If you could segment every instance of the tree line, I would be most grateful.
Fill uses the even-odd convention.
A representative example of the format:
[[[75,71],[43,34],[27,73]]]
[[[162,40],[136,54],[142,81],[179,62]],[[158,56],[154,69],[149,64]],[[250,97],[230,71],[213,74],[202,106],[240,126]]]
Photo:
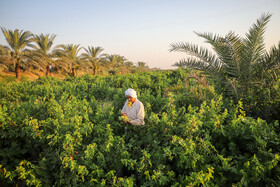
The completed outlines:
[[[78,69],[85,71],[92,68],[92,74],[96,75],[101,72],[105,71],[110,74],[131,72],[139,70],[143,71],[149,69],[145,62],[141,62],[133,63],[123,56],[116,54],[105,54],[103,48],[99,46],[95,47],[89,45],[87,48],[74,44],[61,44],[54,46],[54,41],[57,35],[53,34],[39,34],[41,35],[34,34],[29,31],[17,30],[19,29],[11,30],[1,27],[2,32],[9,46],[0,45],[0,64],[11,71],[14,71],[17,79],[21,79],[21,75],[22,71],[31,68],[45,71],[47,76],[50,74],[51,69],[55,69],[60,72],[68,74],[71,76],[76,76]]]

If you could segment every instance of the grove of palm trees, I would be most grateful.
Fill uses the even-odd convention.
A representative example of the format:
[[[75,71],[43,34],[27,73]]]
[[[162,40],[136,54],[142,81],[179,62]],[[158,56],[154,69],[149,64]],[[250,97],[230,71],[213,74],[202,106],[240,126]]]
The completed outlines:
[[[144,63],[139,66],[135,63],[129,61],[123,56],[116,54],[108,54],[102,53],[104,49],[101,47],[88,46],[88,48],[84,48],[78,44],[60,44],[55,46],[53,45],[54,41],[57,36],[54,34],[41,34],[39,35],[33,34],[29,31],[17,30],[19,29],[11,30],[2,27],[2,32],[9,46],[0,45],[0,70],[4,71],[15,72],[16,79],[20,80],[21,78],[22,71],[26,71],[31,70],[44,72],[46,76],[49,76],[51,71],[65,76],[76,76],[78,71],[95,75],[100,74],[107,75],[112,74],[127,73],[141,71],[146,71],[149,69]]]

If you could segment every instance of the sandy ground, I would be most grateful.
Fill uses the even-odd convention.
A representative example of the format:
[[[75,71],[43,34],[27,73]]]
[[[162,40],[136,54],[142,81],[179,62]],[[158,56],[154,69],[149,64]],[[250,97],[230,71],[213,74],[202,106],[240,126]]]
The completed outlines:
[[[21,73],[23,74],[21,75],[24,80],[26,80],[31,81],[36,80],[41,76],[45,76],[45,72],[37,71],[26,71]],[[11,72],[4,71],[0,72],[0,81],[5,81],[5,79],[10,78],[15,78],[16,75],[15,72]],[[65,78],[65,76],[55,73],[50,73],[50,76],[63,79]]]

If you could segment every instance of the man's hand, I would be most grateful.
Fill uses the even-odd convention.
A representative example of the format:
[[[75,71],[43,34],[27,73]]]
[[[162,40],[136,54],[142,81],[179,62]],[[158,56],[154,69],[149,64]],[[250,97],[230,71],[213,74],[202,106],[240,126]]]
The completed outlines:
[[[122,116],[127,117],[126,113],[124,112],[123,111]],[[127,124],[131,124],[131,122],[130,121],[126,121]]]

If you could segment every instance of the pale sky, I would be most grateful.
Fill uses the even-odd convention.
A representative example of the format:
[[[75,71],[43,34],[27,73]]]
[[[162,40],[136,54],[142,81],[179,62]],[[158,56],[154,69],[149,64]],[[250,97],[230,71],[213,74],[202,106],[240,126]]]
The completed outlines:
[[[139,61],[146,62],[150,68],[156,67],[163,69],[170,69],[174,63],[187,56],[185,53],[169,52],[170,44],[176,42],[187,42],[206,47],[210,47],[203,39],[198,37],[194,32],[209,32],[217,34],[224,35],[230,31],[234,31],[244,38],[249,29],[263,13],[272,13],[271,19],[267,26],[265,37],[266,48],[269,50],[272,45],[276,45],[280,40],[280,0],[234,0],[229,1],[225,0],[74,0],[0,0],[0,27],[4,27],[7,29],[17,29],[31,32],[35,34],[57,34],[54,45],[63,44],[79,44],[83,47],[91,46],[95,47],[99,46],[104,48],[104,53],[111,54],[118,54],[135,63]],[[2,31],[0,34],[0,44],[7,45]]]

